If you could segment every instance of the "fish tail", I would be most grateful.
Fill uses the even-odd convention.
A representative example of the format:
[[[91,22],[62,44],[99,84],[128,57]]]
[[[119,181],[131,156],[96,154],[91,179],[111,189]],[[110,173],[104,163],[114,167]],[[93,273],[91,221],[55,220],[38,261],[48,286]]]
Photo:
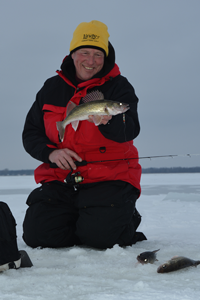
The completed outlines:
[[[200,264],[200,260],[198,260],[197,262],[196,260],[195,266],[196,266]]]
[[[63,125],[63,122],[59,121],[60,122],[56,122],[57,128],[57,129],[59,132],[59,137],[61,142],[63,142],[65,131],[65,129]]]
[[[156,250],[152,251],[153,252],[155,253],[159,251],[161,249]]]

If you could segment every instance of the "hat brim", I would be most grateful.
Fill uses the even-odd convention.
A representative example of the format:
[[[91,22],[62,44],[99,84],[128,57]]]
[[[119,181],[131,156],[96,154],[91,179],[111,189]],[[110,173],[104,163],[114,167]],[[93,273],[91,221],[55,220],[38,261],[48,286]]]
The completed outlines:
[[[89,45],[83,45],[85,46],[80,46],[74,49],[70,52],[70,55],[76,51],[83,48],[90,48],[99,50],[103,52],[106,57],[106,53],[104,49],[100,47],[93,46]]]

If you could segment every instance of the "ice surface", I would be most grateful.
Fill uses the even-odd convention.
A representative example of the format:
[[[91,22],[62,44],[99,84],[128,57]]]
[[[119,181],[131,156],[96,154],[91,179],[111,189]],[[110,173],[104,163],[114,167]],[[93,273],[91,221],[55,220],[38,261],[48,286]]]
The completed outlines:
[[[29,192],[36,187],[32,176],[0,177],[0,201],[6,202],[10,207],[16,219],[19,249],[23,249],[27,251],[34,265],[31,269],[10,270],[0,274],[0,300],[41,300],[45,299],[54,300],[68,299],[77,300],[140,300],[173,299],[178,300],[199,299],[200,291],[200,266],[190,268],[166,274],[157,274],[158,266],[176,255],[182,255],[200,261],[200,173],[195,174],[142,174],[142,194],[137,203],[137,207],[142,216],[142,222],[139,228],[147,236],[148,240],[136,244],[131,247],[122,248],[116,245],[111,249],[99,250],[83,247],[76,247],[57,249],[32,249],[26,246],[22,239],[22,224],[25,212],[27,207],[25,203]],[[153,264],[143,265],[137,263],[136,256],[142,252],[155,250],[160,249],[157,255],[158,261]]]

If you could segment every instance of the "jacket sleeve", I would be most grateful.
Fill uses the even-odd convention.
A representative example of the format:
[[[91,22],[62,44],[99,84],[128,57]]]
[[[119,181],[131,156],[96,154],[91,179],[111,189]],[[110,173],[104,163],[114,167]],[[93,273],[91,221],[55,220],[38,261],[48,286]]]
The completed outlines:
[[[43,162],[48,163],[50,162],[48,158],[50,153],[52,152],[55,147],[55,144],[50,141],[46,135],[45,132],[42,107],[40,100],[41,96],[41,89],[36,96],[36,100],[33,104],[27,115],[23,131],[22,136],[23,145],[26,151],[34,158],[38,160]]]
[[[106,99],[109,99],[115,101],[127,103],[129,104],[130,108],[125,114],[120,114],[112,117],[112,119],[105,125],[100,125],[98,126],[101,133],[108,139],[121,143],[133,140],[137,137],[140,131],[140,127],[137,109],[138,101],[139,101],[132,86],[125,77],[120,75],[117,79],[113,78],[113,86],[110,94],[109,90],[104,94]]]

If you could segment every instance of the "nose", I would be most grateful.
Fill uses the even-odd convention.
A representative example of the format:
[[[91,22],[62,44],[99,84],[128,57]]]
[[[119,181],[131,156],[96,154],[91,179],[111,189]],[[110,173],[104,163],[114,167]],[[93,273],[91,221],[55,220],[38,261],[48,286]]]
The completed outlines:
[[[95,59],[93,55],[89,55],[87,60],[90,65],[93,65],[95,60]]]

